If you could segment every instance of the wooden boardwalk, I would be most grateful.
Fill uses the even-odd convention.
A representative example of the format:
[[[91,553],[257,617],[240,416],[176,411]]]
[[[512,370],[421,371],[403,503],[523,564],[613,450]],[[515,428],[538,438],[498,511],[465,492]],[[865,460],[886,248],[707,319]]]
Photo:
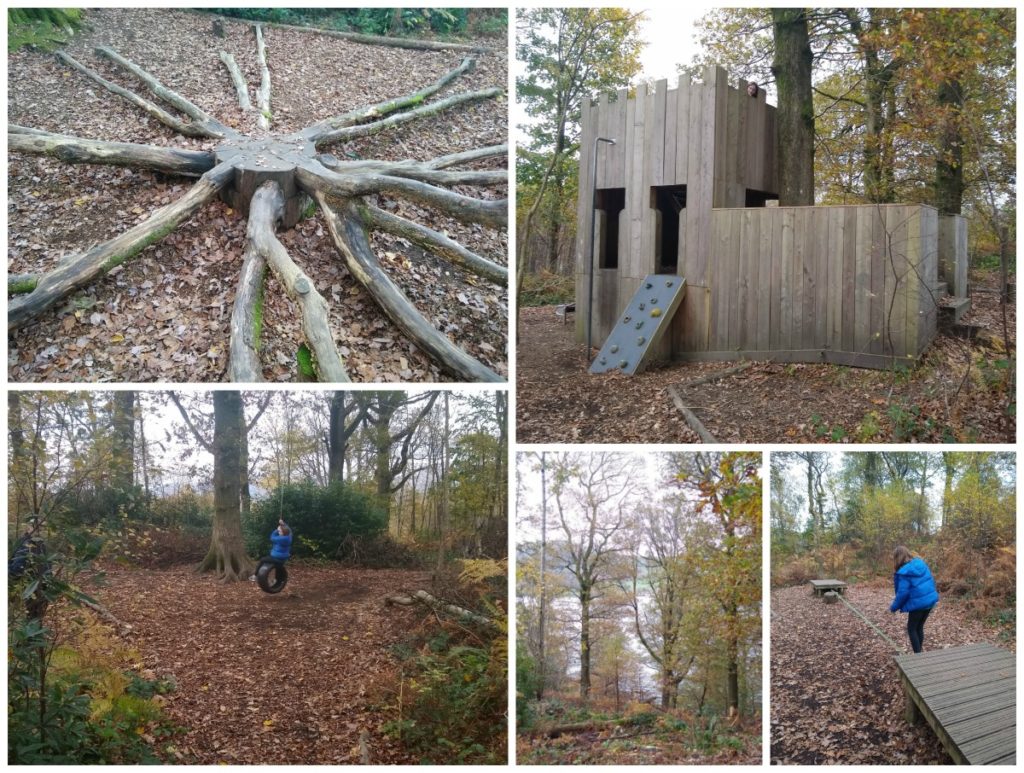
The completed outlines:
[[[956,764],[1014,764],[1016,728],[1015,654],[986,643],[982,643],[913,654],[900,655],[895,658],[907,699],[907,719],[913,722],[924,716]]]
[[[847,586],[845,582],[834,579],[818,579],[809,581],[812,587],[813,592],[816,596],[821,595],[827,591],[835,591],[839,593],[844,593]]]

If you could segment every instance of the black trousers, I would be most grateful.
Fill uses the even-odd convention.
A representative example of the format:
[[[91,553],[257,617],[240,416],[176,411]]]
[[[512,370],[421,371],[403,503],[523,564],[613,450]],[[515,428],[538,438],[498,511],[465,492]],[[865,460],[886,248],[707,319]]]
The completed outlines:
[[[917,610],[908,613],[908,618],[907,629],[912,648],[914,653],[921,653],[924,639],[924,626],[925,622],[933,608]]]

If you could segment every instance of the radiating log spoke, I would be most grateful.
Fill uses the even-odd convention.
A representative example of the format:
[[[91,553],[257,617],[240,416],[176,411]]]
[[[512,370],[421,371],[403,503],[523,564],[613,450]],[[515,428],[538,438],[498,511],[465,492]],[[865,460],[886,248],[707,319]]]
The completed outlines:
[[[358,279],[388,316],[412,341],[437,363],[452,373],[467,380],[493,382],[502,380],[498,375],[460,349],[430,323],[384,272],[372,251],[356,204],[350,201],[341,203],[337,211],[328,201],[324,193],[317,190],[315,197],[323,213],[336,246],[345,259],[350,272]]]
[[[256,24],[255,31],[257,46],[257,56],[261,74],[261,83],[257,95],[257,107],[259,111],[258,124],[263,130],[269,130],[271,118],[270,104],[271,92],[271,85],[270,72],[267,64],[266,51],[261,26]]]
[[[98,141],[58,134],[38,131],[27,133],[15,131],[20,128],[8,126],[8,151],[51,156],[67,163],[78,163],[141,167],[167,173],[188,176],[199,176],[216,166],[213,153],[130,143]]]
[[[258,189],[251,201],[247,237],[248,244],[263,256],[289,295],[300,308],[304,335],[315,357],[319,375],[322,381],[346,383],[350,381],[330,329],[329,312],[326,301],[314,286],[311,280],[295,263],[275,235],[275,226],[284,213],[284,200],[280,187],[274,182],[267,182]]]
[[[258,352],[262,325],[264,282],[266,267],[266,259],[252,240],[247,240],[231,320],[228,373],[230,381],[237,383],[251,383],[264,381]]]
[[[503,286],[507,286],[508,276],[507,268],[480,256],[443,234],[375,207],[363,206],[359,210],[365,222],[375,230],[384,231],[405,239],[464,268],[472,273]]]
[[[418,91],[372,105],[364,106],[345,114],[320,121],[304,129],[300,134],[303,138],[316,142],[329,131],[379,119],[391,113],[422,102],[443,88],[454,79],[474,68],[475,59],[467,57],[455,68],[444,75],[440,79]]]
[[[314,191],[328,192],[346,198],[376,193],[392,193],[434,207],[462,222],[476,223],[493,227],[503,227],[507,225],[507,200],[483,200],[469,197],[413,180],[385,175],[370,174],[354,176],[344,175],[332,172],[317,162],[312,162],[304,167],[299,167],[296,172],[299,183],[311,196]]]
[[[325,132],[309,137],[318,147],[325,145],[373,135],[390,128],[427,117],[436,115],[446,110],[473,102],[496,97],[504,93],[502,89],[496,87],[478,91],[454,95],[441,100],[420,106],[411,110],[393,115],[371,122],[347,126]]]
[[[316,157],[319,162],[332,171],[351,176],[363,174],[379,174],[416,180],[434,185],[451,186],[457,185],[487,187],[507,185],[508,179],[507,170],[490,170],[447,171],[432,167],[428,164],[409,160],[394,162],[370,161],[344,162],[324,153]]]
[[[96,47],[96,53],[109,59],[130,72],[145,84],[153,94],[187,115],[204,128],[208,136],[215,137],[238,137],[239,133],[218,121],[193,103],[176,92],[166,87],[156,78],[130,60],[122,56],[112,49],[105,46]]]
[[[252,104],[248,92],[248,85],[240,69],[233,56],[229,52],[221,51],[219,55],[221,60],[227,69],[235,89],[240,108],[244,112],[252,110]]]
[[[432,169],[442,169],[462,164],[493,157],[507,155],[508,151],[507,143],[440,156],[423,164]]]
[[[157,120],[183,136],[204,137],[218,136],[201,124],[185,122],[176,117],[149,100],[102,77],[99,73],[79,62],[63,51],[57,51],[56,56],[64,63],[82,73],[108,90],[132,103]]]
[[[90,281],[137,255],[148,246],[162,239],[214,197],[231,178],[233,169],[224,163],[205,173],[187,193],[176,201],[154,212],[149,218],[115,238],[64,259],[56,269],[40,277],[36,286],[29,294],[10,301],[8,314],[9,331],[17,329]]]

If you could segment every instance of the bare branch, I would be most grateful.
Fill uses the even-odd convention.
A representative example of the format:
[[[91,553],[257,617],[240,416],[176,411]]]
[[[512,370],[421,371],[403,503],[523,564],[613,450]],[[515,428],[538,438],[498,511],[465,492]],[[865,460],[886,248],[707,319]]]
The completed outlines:
[[[258,118],[258,125],[265,130],[270,130],[270,117],[271,79],[266,57],[266,49],[260,25],[256,25],[255,32],[257,47],[257,56],[261,73],[261,82],[257,94],[257,108],[260,114]]]
[[[504,93],[502,89],[495,87],[489,89],[459,94],[394,115],[371,122],[345,126],[334,130],[321,132],[308,138],[319,146],[376,134],[386,129],[423,118],[433,116],[453,107],[499,96]]]
[[[145,70],[107,46],[100,46],[95,49],[97,54],[104,56],[130,72],[145,83],[154,94],[166,102],[187,115],[204,128],[208,136],[219,137],[239,136],[237,132],[221,123],[205,112],[193,103],[180,95],[164,86],[159,80]]]
[[[462,351],[429,323],[381,268],[369,245],[364,226],[352,201],[343,204],[341,214],[328,204],[323,193],[318,190],[315,195],[327,222],[330,232],[350,271],[364,286],[394,323],[418,346],[434,360],[455,374],[470,381],[503,381],[498,375]]]
[[[447,190],[416,181],[384,175],[369,174],[352,177],[335,173],[315,161],[296,170],[299,183],[308,192],[318,191],[332,193],[344,198],[375,193],[392,193],[437,208],[463,222],[477,223],[494,227],[504,227],[507,223],[507,200],[482,200],[457,194]]]
[[[364,106],[348,113],[315,123],[300,132],[301,137],[317,142],[322,135],[329,131],[377,119],[403,108],[422,103],[425,99],[434,94],[460,75],[471,70],[475,64],[475,60],[467,57],[455,68],[433,83],[416,92],[368,106]]]
[[[310,347],[316,358],[319,374],[322,381],[346,383],[350,381],[330,330],[327,302],[315,288],[311,280],[293,261],[274,233],[274,224],[283,217],[284,199],[279,185],[271,180],[260,187],[251,200],[247,237],[265,257],[286,290],[301,310],[303,330]]]
[[[372,228],[394,234],[455,263],[475,274],[503,286],[508,282],[508,269],[480,256],[443,234],[375,207],[363,206],[360,211],[364,219]]]
[[[489,146],[468,151],[441,156],[429,161],[425,165],[434,169],[441,169],[482,159],[508,154],[508,144],[501,145]]]
[[[181,403],[179,397],[175,391],[166,392],[183,418],[187,427],[202,447],[210,453],[214,453],[214,448],[213,443],[206,440],[193,422],[187,411]]]
[[[15,330],[79,288],[124,262],[134,257],[147,247],[163,238],[214,197],[234,174],[230,164],[223,164],[205,173],[187,193],[176,201],[154,212],[149,218],[115,238],[65,259],[56,269],[40,277],[37,285],[31,293],[9,302],[8,319],[9,331]]]
[[[185,136],[202,137],[218,136],[210,133],[206,127],[195,123],[187,123],[172,115],[154,103],[122,87],[107,80],[94,70],[82,64],[63,51],[59,51],[55,54],[61,61],[82,73],[102,86],[109,91],[127,100],[168,127]]]
[[[98,141],[47,132],[17,133],[8,127],[8,151],[50,156],[67,163],[79,163],[142,167],[165,173],[199,177],[216,165],[213,153],[130,143]]]
[[[221,51],[219,55],[221,60],[227,68],[236,92],[240,108],[244,111],[250,111],[252,107],[248,91],[248,85],[233,56],[229,52]]]

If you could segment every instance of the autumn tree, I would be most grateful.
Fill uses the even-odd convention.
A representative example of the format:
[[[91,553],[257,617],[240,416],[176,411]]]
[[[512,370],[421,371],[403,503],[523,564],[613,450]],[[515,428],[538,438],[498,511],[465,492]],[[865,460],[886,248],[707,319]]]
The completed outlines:
[[[345,479],[345,464],[350,440],[354,434],[362,425],[369,409],[369,404],[358,400],[353,393],[344,391],[334,391],[330,396],[328,434],[327,440],[329,481],[337,483]]]
[[[814,113],[812,87],[812,56],[808,34],[808,18],[806,9],[772,8],[775,57],[771,66],[778,95],[776,154],[778,161],[779,205],[784,206],[814,205]]]
[[[709,626],[722,641],[726,666],[726,697],[729,715],[740,713],[740,669],[745,660],[745,650],[760,638],[761,556],[761,501],[760,454],[749,452],[720,453],[671,454],[670,459],[681,485],[696,496],[698,512],[704,513],[718,530],[702,558],[702,570],[712,582],[710,593],[721,614],[709,619]]]
[[[690,644],[686,626],[695,622],[689,614],[700,580],[696,571],[698,548],[693,539],[696,517],[694,500],[679,495],[638,507],[635,514],[634,529],[628,553],[631,561],[627,598],[633,614],[634,629],[641,644],[658,668],[662,708],[676,708],[679,686],[689,675],[696,656]]]
[[[517,99],[523,103],[531,122],[521,128],[528,133],[527,144],[521,147],[517,158],[518,206],[524,210],[518,241],[518,284],[526,270],[560,270],[559,252],[566,223],[571,223],[575,212],[575,186],[566,184],[577,177],[574,159],[578,152],[581,97],[626,86],[640,70],[639,55],[643,45],[638,34],[642,14],[616,8],[538,8],[523,10],[518,17],[516,56],[525,66],[525,73],[517,79]],[[546,255],[541,259],[527,259],[527,252],[533,248],[531,235],[536,214],[545,209]]]
[[[197,568],[196,572],[212,572],[221,581],[234,581],[248,579],[254,567],[254,561],[246,554],[241,523],[241,492],[239,484],[241,476],[242,441],[246,428],[242,396],[238,391],[218,390],[213,393],[213,431],[212,440],[207,439],[176,393],[169,394],[195,440],[213,456],[214,508],[211,543],[206,555]]]
[[[574,580],[573,590],[579,605],[580,642],[579,646],[580,676],[579,693],[584,702],[589,698],[591,690],[591,625],[592,607],[599,598],[606,583],[614,579],[611,575],[612,555],[621,549],[619,538],[628,516],[628,500],[635,491],[639,463],[636,457],[613,453],[557,455],[552,461],[552,487],[557,515],[564,539],[565,567]]]

